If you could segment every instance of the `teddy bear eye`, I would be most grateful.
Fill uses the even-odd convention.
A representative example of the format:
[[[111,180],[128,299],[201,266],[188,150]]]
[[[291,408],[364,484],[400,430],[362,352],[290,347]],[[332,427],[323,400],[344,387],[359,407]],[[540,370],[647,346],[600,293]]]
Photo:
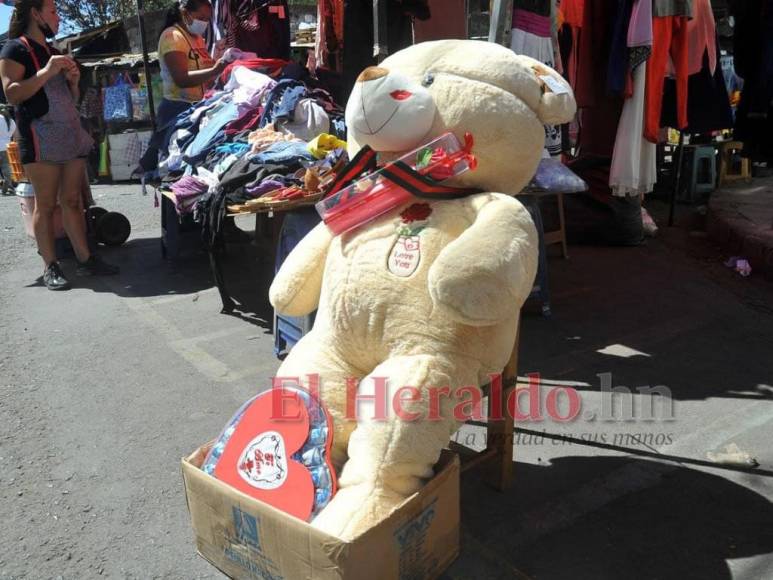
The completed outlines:
[[[431,73],[426,73],[423,79],[421,84],[425,87],[428,87],[433,84],[433,83],[435,79],[433,74]]]

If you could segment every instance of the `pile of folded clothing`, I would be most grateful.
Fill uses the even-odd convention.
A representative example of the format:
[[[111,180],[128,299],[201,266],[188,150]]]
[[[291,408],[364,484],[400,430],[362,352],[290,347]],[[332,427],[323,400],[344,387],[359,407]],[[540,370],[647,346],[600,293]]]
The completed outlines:
[[[257,60],[236,61],[229,67],[203,101],[196,103],[177,117],[169,131],[168,149],[160,160],[159,169],[175,195],[177,211],[181,213],[191,212],[207,227],[217,228],[224,215],[270,209],[287,209],[316,202],[336,170],[348,161],[346,150],[346,130],[342,109],[324,89],[317,87],[310,77],[303,78],[296,65],[279,66],[282,61]]]

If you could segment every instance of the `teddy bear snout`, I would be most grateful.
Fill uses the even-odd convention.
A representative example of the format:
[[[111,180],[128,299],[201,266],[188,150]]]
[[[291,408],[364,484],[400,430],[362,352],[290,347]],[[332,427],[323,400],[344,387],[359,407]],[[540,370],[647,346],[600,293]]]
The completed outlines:
[[[422,144],[433,124],[436,112],[434,100],[429,90],[408,76],[391,71],[387,68],[374,66],[366,69],[359,75],[347,104],[346,113],[347,127],[355,142],[361,145],[368,145],[377,151],[390,152],[400,152],[409,150]]]

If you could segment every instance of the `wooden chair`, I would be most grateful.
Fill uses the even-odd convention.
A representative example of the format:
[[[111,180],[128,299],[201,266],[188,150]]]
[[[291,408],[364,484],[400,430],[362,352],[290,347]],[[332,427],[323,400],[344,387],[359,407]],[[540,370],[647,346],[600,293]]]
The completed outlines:
[[[514,420],[507,408],[507,402],[517,383],[518,354],[520,331],[520,322],[510,358],[502,373],[502,396],[500,401],[495,401],[490,395],[490,385],[486,385],[482,388],[484,395],[488,396],[488,416],[502,416],[503,420],[489,421],[466,421],[470,425],[487,427],[487,448],[477,452],[455,442],[451,441],[450,448],[460,455],[462,472],[479,467],[484,467],[487,481],[499,491],[504,491],[512,485],[513,471],[513,454]]]
[[[720,156],[719,187],[721,187],[726,183],[731,181],[747,179],[751,179],[751,166],[749,158],[741,158],[739,171],[734,171],[733,162],[734,155],[743,148],[743,143],[737,141],[719,142],[720,152]]]
[[[557,192],[556,196],[558,208],[559,226],[557,230],[545,232],[545,245],[561,244],[563,259],[569,259],[565,223],[564,200],[563,193]]]

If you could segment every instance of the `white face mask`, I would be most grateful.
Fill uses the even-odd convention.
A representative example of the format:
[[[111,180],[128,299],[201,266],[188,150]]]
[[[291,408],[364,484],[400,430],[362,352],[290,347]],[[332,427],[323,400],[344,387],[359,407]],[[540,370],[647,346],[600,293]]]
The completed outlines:
[[[209,24],[208,22],[195,19],[194,18],[190,24],[187,27],[189,31],[193,34],[201,36],[205,34],[208,29]]]

